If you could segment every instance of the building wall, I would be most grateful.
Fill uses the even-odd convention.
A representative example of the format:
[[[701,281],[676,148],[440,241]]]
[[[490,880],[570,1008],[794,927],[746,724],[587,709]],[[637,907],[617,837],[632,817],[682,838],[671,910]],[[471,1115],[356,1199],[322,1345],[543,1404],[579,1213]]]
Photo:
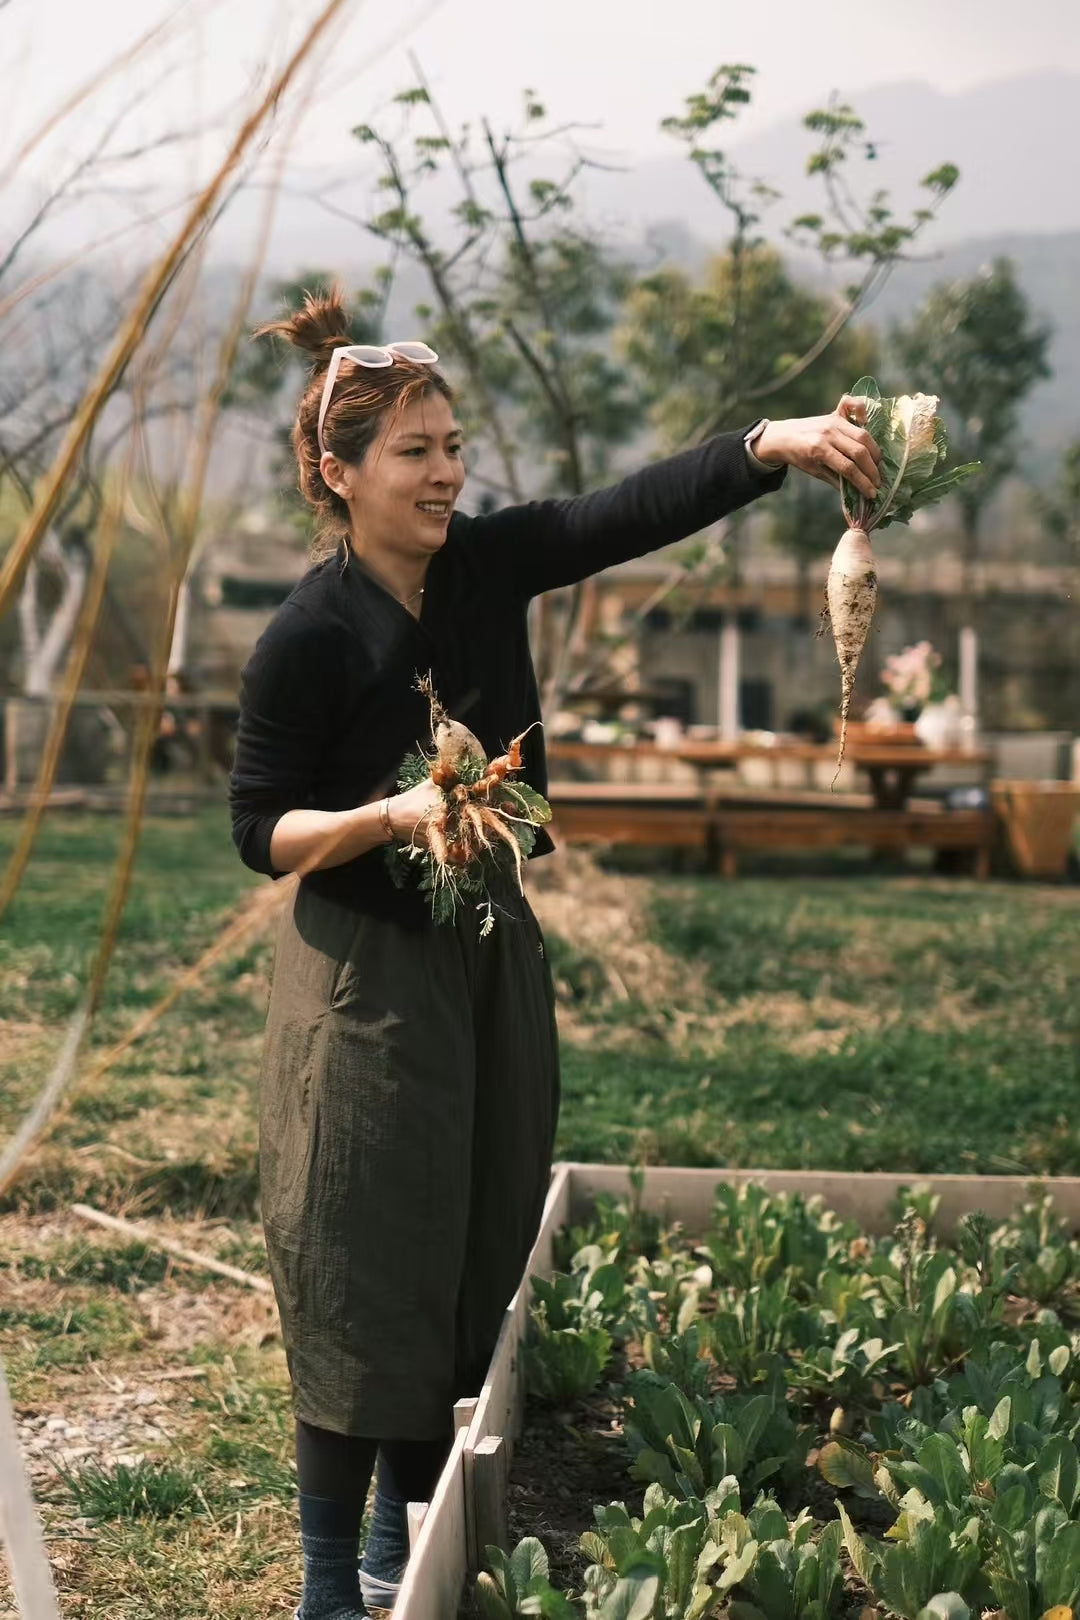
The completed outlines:
[[[1080,601],[1063,595],[1024,595],[996,592],[979,601],[975,617],[980,646],[980,722],[990,730],[1080,730]],[[788,613],[741,613],[740,662],[744,702],[743,725],[756,723],[747,710],[752,703],[761,714],[763,692],[769,693],[770,729],[788,729],[797,712],[811,709],[830,714],[839,701],[839,673],[831,635],[816,635],[817,626]],[[961,604],[957,598],[892,590],[882,593],[858,678],[856,705],[864,705],[884,691],[879,677],[886,657],[925,638],[943,655],[943,673],[949,690],[956,690]],[[672,677],[689,682],[693,690],[693,720],[714,726],[718,720],[720,610],[714,609],[695,616],[686,629],[655,620],[640,636],[641,681],[646,686]]]

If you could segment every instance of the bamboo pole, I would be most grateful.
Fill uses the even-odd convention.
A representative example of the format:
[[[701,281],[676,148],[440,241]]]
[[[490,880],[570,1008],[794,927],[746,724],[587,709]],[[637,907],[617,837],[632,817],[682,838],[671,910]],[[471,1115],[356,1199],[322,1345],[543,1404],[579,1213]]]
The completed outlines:
[[[81,1218],[136,1241],[160,1249],[194,1267],[217,1274],[266,1294],[272,1293],[272,1285],[267,1279],[201,1253],[153,1231],[143,1224],[107,1214],[81,1203],[71,1205],[73,1212]]]

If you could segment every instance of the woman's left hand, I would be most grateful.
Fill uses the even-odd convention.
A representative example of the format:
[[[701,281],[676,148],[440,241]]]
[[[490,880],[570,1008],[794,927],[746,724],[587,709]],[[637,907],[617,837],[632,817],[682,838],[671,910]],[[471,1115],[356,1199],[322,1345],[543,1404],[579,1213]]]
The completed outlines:
[[[841,475],[871,501],[877,496],[881,481],[879,467],[881,452],[870,433],[865,428],[866,402],[863,398],[845,395],[833,412],[827,415],[781,421],[770,421],[753,445],[754,454],[762,461],[793,466],[838,488]]]

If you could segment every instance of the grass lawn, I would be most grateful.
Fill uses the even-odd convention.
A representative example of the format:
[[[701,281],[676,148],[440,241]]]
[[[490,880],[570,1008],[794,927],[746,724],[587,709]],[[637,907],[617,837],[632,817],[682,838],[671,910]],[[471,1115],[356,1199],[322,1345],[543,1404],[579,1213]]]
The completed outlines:
[[[1080,890],[979,884],[917,875],[881,879],[849,867],[830,877],[800,871],[721,882],[605,872],[573,852],[537,865],[534,895],[560,997],[565,1089],[558,1150],[564,1156],[709,1164],[1080,1173]],[[261,1274],[266,1270],[256,1215],[255,1089],[272,943],[266,929],[220,963],[98,1082],[82,1081],[0,1208],[0,1343],[67,1613],[91,1620],[253,1620],[292,1613],[299,1583],[286,1371],[271,1300],[86,1226],[69,1212],[74,1200],[149,1219],[187,1244]],[[53,816],[0,935],[0,1142],[15,1127],[59,1049],[65,1016],[76,1006],[97,935],[119,829],[108,818]],[[259,884],[235,859],[223,810],[147,824],[137,876],[90,1055],[103,1051],[191,964]],[[16,823],[0,822],[0,855],[14,842]],[[0,1572],[0,1620],[14,1602]]]

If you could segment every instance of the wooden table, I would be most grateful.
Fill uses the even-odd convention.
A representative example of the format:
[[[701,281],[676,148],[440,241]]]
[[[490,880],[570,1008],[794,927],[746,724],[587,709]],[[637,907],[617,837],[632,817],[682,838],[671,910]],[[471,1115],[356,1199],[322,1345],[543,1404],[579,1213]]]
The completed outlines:
[[[867,775],[870,793],[836,793],[778,786],[758,792],[743,783],[736,792],[718,777],[747,759],[805,763],[810,780],[814,765],[836,763],[836,746],[797,742],[777,743],[686,741],[669,750],[648,743],[600,744],[554,741],[548,751],[556,779],[548,787],[557,832],[572,841],[637,844],[704,849],[708,867],[734,877],[739,852],[756,848],[866,846],[878,857],[893,857],[913,845],[968,853],[978,877],[987,877],[996,821],[991,810],[957,811],[911,797],[919,776],[939,765],[975,767],[984,778],[992,757],[987,750],[931,749],[920,744],[851,742],[846,759]],[[694,768],[698,781],[558,780],[560,761],[598,768],[618,758],[652,763],[674,760]]]
[[[739,740],[727,741],[687,740],[664,750],[650,743],[609,744],[554,740],[548,746],[548,758],[554,765],[563,760],[598,767],[616,758],[654,762],[674,760],[697,769],[702,795],[707,802],[716,796],[708,781],[711,772],[734,770],[742,760],[770,761],[778,765],[795,761],[806,765],[809,778],[814,765],[835,763],[837,747],[789,740],[770,745]],[[849,742],[845,757],[855,768],[866,772],[875,808],[900,811],[906,807],[918,778],[938,766],[963,766],[977,768],[984,780],[993,755],[986,749],[930,748],[920,744]]]

